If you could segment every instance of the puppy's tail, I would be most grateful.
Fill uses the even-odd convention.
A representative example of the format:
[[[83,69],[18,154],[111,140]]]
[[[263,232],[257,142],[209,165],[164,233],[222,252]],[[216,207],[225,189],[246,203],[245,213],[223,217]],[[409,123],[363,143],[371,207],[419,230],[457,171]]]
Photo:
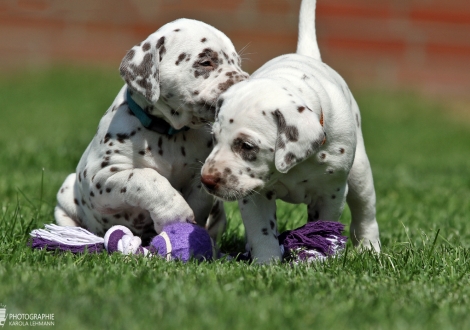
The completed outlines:
[[[299,17],[299,31],[297,49],[296,53],[303,55],[309,56],[321,61],[321,57],[318,45],[316,36],[315,21],[315,14],[316,0],[302,0]]]

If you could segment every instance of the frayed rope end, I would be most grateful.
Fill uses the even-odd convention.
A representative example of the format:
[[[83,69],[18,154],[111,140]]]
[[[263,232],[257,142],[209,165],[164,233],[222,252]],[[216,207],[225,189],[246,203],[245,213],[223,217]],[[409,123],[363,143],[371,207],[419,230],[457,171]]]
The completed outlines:
[[[49,251],[53,251],[57,250],[64,251],[69,251],[73,253],[82,253],[86,252],[93,253],[99,253],[104,250],[104,239],[80,227],[66,227],[53,224],[45,225],[45,229],[38,229],[34,230],[30,233],[31,239],[28,244],[35,249],[45,249]]]

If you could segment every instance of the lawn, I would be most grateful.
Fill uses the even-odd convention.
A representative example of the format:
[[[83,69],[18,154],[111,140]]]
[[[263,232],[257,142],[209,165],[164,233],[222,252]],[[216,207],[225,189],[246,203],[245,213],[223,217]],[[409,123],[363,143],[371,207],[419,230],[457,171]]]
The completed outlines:
[[[183,263],[117,255],[85,255],[57,254],[31,250],[26,245],[29,232],[53,221],[54,196],[66,175],[73,171],[81,155],[94,134],[100,117],[111,103],[122,84],[117,71],[63,68],[0,77],[0,308],[6,305],[7,313],[54,314],[54,328],[59,329],[282,329],[470,329],[470,275],[470,124],[448,116],[443,105],[403,92],[359,92],[356,96],[362,112],[366,146],[373,169],[378,202],[377,207],[383,250],[382,254],[359,253],[349,246],[347,254],[320,264],[291,266],[286,264],[259,266],[233,262]],[[242,248],[243,244],[243,229],[236,204],[226,205],[230,225],[222,238],[222,249]],[[279,203],[278,216],[280,229],[295,228],[305,222],[304,207]],[[348,225],[351,216],[346,209],[340,221]]]

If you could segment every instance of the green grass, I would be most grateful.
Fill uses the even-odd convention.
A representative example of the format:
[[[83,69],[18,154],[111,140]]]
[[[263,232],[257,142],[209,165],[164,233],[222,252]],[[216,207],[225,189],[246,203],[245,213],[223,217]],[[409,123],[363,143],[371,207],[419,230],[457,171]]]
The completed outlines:
[[[442,106],[407,93],[364,92],[356,94],[362,113],[366,145],[373,169],[378,200],[377,207],[383,250],[383,254],[358,253],[349,246],[347,254],[320,264],[292,266],[284,265],[259,266],[220,261],[198,264],[101,254],[79,256],[32,251],[26,245],[29,231],[52,222],[56,192],[68,173],[73,172],[82,153],[94,134],[100,117],[111,103],[122,85],[117,72],[60,68],[50,71],[4,76],[0,81],[0,304],[7,305],[7,313],[54,313],[55,329],[140,329],[145,328],[172,329],[277,329],[461,329],[470,328],[468,308],[470,301],[470,229],[468,225],[470,206],[470,125],[448,119]],[[227,206],[229,228],[222,238],[222,249],[242,248],[243,231],[239,214],[233,203]],[[305,222],[304,207],[279,203],[278,217],[281,229],[294,228]],[[351,217],[346,209],[340,221],[348,224]]]

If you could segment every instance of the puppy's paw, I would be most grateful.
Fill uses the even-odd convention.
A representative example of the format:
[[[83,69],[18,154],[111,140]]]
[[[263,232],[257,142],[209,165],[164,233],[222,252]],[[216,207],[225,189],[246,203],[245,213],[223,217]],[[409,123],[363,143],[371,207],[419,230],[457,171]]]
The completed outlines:
[[[156,231],[160,233],[164,225],[169,223],[182,222],[196,224],[195,219],[194,213],[188,204],[180,194],[175,193],[171,199],[166,203],[159,206],[150,211],[151,216],[154,221]]]

